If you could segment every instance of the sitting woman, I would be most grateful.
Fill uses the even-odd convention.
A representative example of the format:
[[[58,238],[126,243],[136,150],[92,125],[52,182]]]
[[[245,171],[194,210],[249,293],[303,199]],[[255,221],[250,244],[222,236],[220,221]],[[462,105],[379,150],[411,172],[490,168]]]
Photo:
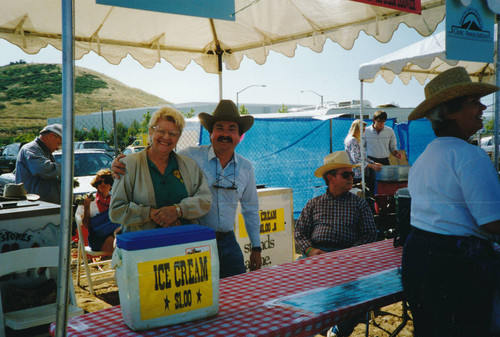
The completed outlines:
[[[364,134],[366,122],[361,122],[361,120],[357,119],[352,122],[350,129],[344,141],[345,149],[347,153],[350,160],[351,164],[355,165],[357,164],[361,164],[362,160],[360,143],[361,133],[362,131]],[[371,168],[377,172],[381,170],[382,164],[374,162],[374,161],[366,157],[366,152],[365,154],[365,167]],[[354,167],[353,172],[355,173],[354,184],[360,183],[362,179],[361,171],[361,167]],[[367,180],[373,179],[373,183],[368,182],[367,184],[370,189],[373,189],[374,183],[374,177],[367,177]],[[361,123],[363,124],[363,128],[361,132]]]
[[[126,165],[126,172],[124,176],[115,182],[113,195],[110,206],[110,217],[114,222],[122,224],[124,232],[145,230],[191,223],[196,223],[196,219],[206,214],[210,210],[212,198],[205,176],[194,160],[185,156],[176,154],[174,150],[181,135],[185,122],[181,113],[173,107],[165,107],[153,113],[149,123],[150,146],[143,150],[126,156],[122,160]]]
[[[95,251],[102,251],[111,254],[114,249],[114,244],[115,234],[119,232],[121,227],[117,224],[111,223],[109,219],[108,212],[111,196],[110,192],[114,181],[110,169],[100,169],[91,183],[91,185],[98,190],[95,196],[90,195],[85,198],[83,204],[77,208],[76,215],[81,217],[83,226],[88,229],[89,234],[88,238],[91,249]]]

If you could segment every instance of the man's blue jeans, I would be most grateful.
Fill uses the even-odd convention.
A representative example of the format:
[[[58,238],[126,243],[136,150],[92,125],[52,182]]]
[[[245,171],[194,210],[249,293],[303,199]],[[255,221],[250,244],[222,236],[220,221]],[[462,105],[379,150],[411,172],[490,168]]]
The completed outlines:
[[[219,262],[220,272],[219,274],[221,279],[227,277],[236,275],[241,274],[246,272],[246,268],[244,262],[244,258],[242,252],[233,231],[225,236],[217,240],[218,253],[219,257]]]
[[[445,236],[413,228],[404,245],[402,265],[402,277],[404,292],[412,313],[416,337],[471,337],[490,336],[493,296],[494,288],[498,281],[498,274],[500,262],[492,247],[491,242],[472,237]]]

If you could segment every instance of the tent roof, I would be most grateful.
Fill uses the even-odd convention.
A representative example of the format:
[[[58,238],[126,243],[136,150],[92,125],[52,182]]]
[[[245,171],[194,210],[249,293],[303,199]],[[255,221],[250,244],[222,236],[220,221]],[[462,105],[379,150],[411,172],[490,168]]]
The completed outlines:
[[[118,64],[128,53],[147,68],[151,68],[163,58],[172,64],[176,69],[183,70],[193,60],[210,73],[218,73],[218,59],[217,54],[221,54],[227,69],[237,69],[244,55],[262,65],[271,49],[290,57],[294,56],[297,44],[321,53],[327,38],[336,42],[346,49],[351,49],[361,30],[384,43],[390,40],[393,33],[402,22],[415,29],[423,36],[429,36],[445,16],[444,0],[422,0],[422,16],[347,0],[235,0],[236,21],[226,21],[108,6],[95,4],[95,0],[77,0],[75,4],[75,59],[79,59],[92,50],[112,64]],[[2,10],[0,14],[0,36],[31,54],[35,54],[42,48],[50,44],[61,51],[62,21],[61,0],[0,0]]]
[[[487,83],[495,84],[494,68],[494,64],[490,63],[450,60],[446,58],[445,41],[445,32],[443,31],[397,51],[381,57],[370,62],[360,65],[358,76],[360,80],[367,82],[373,82],[379,74],[390,85],[397,74],[404,84],[408,84],[412,77],[416,79],[423,85],[427,79],[432,79],[440,73],[454,66],[462,66],[466,68],[473,81],[479,81]]]

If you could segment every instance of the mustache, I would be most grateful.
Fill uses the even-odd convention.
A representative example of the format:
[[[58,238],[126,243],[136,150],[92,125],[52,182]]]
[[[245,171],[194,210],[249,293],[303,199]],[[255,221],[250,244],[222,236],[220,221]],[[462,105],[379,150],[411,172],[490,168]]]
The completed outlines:
[[[217,138],[217,141],[227,141],[232,143],[233,141],[231,137],[223,136],[221,136]]]

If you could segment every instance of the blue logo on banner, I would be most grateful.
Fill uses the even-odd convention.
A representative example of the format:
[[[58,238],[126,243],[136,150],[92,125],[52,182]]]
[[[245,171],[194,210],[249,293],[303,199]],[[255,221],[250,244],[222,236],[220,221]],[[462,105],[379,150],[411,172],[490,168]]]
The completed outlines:
[[[494,15],[485,5],[482,0],[472,0],[468,7],[462,5],[460,1],[446,1],[446,47],[447,59],[462,60],[480,62],[493,62],[494,58],[494,45],[492,32],[494,27]]]
[[[480,16],[475,8],[467,8],[464,12],[458,26],[456,25],[452,25],[450,33],[452,36],[462,38],[469,39],[477,41],[481,41],[481,40],[486,42],[491,41],[492,37],[491,35],[491,31],[482,29],[483,26],[482,21]]]

